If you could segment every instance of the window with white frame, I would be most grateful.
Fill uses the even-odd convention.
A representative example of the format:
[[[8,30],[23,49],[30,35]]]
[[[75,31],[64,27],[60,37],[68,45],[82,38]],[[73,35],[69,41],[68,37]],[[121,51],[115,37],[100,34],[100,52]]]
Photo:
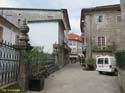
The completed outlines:
[[[77,42],[75,41],[73,41],[73,46],[76,46],[77,44]]]
[[[103,36],[98,36],[97,39],[97,43],[99,47],[107,46],[106,45],[106,38]]]

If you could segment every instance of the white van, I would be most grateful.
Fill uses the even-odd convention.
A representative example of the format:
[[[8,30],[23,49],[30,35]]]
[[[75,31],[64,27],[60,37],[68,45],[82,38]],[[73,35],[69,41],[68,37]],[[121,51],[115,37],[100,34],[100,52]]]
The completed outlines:
[[[96,59],[96,70],[101,74],[104,72],[110,72],[115,74],[116,76],[117,74],[117,69],[116,64],[116,60],[114,56],[97,56]]]

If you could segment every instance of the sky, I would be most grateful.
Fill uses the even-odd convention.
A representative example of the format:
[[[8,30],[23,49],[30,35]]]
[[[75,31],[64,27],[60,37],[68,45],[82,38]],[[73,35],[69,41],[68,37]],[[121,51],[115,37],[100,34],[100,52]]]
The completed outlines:
[[[0,7],[14,7],[18,8],[16,7],[21,8],[34,8],[49,9],[60,9],[64,8],[68,9],[68,11],[70,23],[72,29],[73,30],[69,31],[80,35],[81,34],[80,31],[80,18],[81,8],[85,8],[99,6],[104,5],[119,4],[120,2],[120,0],[0,0]]]
[[[58,22],[42,22],[40,23],[32,23],[28,24],[28,25],[30,29],[29,33],[28,33],[30,41],[29,44],[30,42],[31,46],[43,46],[44,47],[44,51],[48,53],[52,53],[53,51],[53,45],[54,43],[58,44]],[[49,26],[49,27],[46,26],[50,25]],[[50,34],[49,36],[47,35]]]

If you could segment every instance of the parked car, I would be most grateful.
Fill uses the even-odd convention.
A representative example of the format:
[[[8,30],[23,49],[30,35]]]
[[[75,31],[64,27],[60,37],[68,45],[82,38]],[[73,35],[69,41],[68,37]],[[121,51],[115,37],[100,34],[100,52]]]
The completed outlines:
[[[106,55],[107,56],[98,56],[96,59],[96,70],[101,74],[104,72],[115,73],[113,74],[117,75],[117,71],[116,60],[114,56],[110,56]]]

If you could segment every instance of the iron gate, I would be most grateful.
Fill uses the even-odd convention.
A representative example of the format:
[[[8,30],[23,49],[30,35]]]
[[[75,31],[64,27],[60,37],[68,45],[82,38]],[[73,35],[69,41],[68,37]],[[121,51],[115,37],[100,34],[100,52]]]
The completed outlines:
[[[18,50],[11,44],[4,42],[0,42],[0,86],[2,86],[12,82],[17,81],[19,68],[19,64],[20,54]]]

